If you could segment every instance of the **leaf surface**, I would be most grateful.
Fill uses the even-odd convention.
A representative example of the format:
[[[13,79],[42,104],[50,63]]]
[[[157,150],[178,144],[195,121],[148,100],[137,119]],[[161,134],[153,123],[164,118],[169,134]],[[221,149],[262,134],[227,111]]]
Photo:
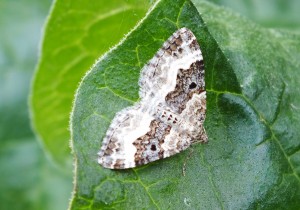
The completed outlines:
[[[70,209],[238,209],[296,209],[300,207],[300,188],[299,169],[300,149],[299,136],[300,102],[297,83],[299,76],[299,35],[264,29],[221,8],[202,1],[193,1],[194,5],[188,0],[163,0],[158,2],[138,27],[129,34],[125,40],[99,60],[84,78],[77,92],[72,115],[72,132],[73,148],[76,160],[75,192]],[[200,45],[204,59],[206,74],[207,98],[207,117],[205,122],[209,143],[205,145],[196,144],[187,150],[175,156],[140,167],[128,170],[107,170],[97,164],[97,153],[107,129],[116,112],[131,105],[138,100],[138,79],[141,68],[151,59],[162,44],[171,34],[181,27],[186,27],[192,30]],[[182,169],[186,162],[186,175],[182,176]],[[199,13],[203,14],[204,22]]]

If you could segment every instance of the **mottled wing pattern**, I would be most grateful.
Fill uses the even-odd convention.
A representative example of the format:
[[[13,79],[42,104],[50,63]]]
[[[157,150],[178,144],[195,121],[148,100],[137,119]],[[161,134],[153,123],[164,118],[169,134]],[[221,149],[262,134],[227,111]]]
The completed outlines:
[[[117,113],[109,128],[103,141],[101,149],[98,155],[98,161],[103,167],[114,169],[120,169],[131,168],[173,155],[189,147],[191,143],[198,142],[207,142],[207,137],[203,125],[205,119],[206,103],[206,97],[204,75],[204,67],[202,55],[199,45],[196,38],[190,30],[186,28],[182,28],[175,32],[163,45],[163,46],[142,70],[139,82],[140,88],[140,95],[141,101],[132,106]]]
[[[153,120],[155,120],[153,116],[148,113],[143,113],[141,109],[141,104],[136,104],[135,106],[127,108],[119,112],[114,118],[110,126],[102,143],[101,149],[98,154],[98,162],[102,165],[107,168],[130,168],[135,167],[135,153],[137,153],[137,149],[134,145],[134,141],[149,132],[149,128]]]
[[[163,45],[151,60],[143,67],[139,81],[140,91],[140,98],[151,97],[160,98],[158,99],[164,100],[164,98],[174,86],[176,81],[177,72],[179,68],[185,69],[189,69],[191,64],[196,60],[202,61],[202,55],[199,46],[195,37],[191,31],[185,28],[182,28],[174,33]],[[204,86],[204,78],[196,84]]]

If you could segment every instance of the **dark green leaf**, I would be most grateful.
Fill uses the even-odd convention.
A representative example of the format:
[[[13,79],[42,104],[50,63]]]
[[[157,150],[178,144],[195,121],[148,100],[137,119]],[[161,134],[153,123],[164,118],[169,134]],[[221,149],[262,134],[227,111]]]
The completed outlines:
[[[72,130],[73,147],[76,159],[75,194],[71,205],[71,209],[127,209],[281,209],[300,209],[300,165],[299,140],[300,100],[298,91],[300,52],[299,35],[290,34],[271,30],[266,30],[223,9],[201,1],[194,0],[196,9],[189,0],[161,0],[142,22],[123,42],[101,59],[96,64],[83,80],[77,92],[72,118]],[[128,170],[107,170],[97,164],[97,154],[106,131],[115,113],[138,100],[138,79],[141,68],[152,57],[166,39],[180,27],[188,27],[195,33],[202,50],[206,69],[207,99],[207,118],[205,124],[209,139],[208,145],[193,145],[190,149],[175,156],[137,168]],[[186,176],[182,176],[182,167],[186,161]],[[203,13],[204,22],[198,12]]]

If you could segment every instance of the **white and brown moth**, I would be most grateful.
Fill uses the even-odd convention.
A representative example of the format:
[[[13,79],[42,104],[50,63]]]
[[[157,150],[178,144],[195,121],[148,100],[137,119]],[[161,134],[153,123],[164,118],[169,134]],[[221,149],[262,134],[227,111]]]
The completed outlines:
[[[207,142],[207,136],[203,124],[205,119],[206,105],[206,96],[204,76],[204,67],[202,54],[198,43],[193,33],[188,28],[182,28],[177,31],[164,43],[162,47],[148,63],[142,69],[139,82],[140,89],[139,94],[141,100],[134,105],[117,113],[112,122],[103,140],[101,149],[98,154],[98,163],[107,168],[114,169],[122,169],[131,168],[149,163],[156,160],[168,157],[188,148],[192,143],[199,142]]]

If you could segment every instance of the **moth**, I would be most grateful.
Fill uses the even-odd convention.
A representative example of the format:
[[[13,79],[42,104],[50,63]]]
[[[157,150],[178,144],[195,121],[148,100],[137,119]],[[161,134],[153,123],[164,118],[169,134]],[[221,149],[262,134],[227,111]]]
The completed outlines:
[[[101,149],[98,153],[98,163],[106,168],[115,169],[124,169],[131,168],[174,155],[184,150],[194,143],[198,142],[205,143],[208,139],[203,125],[206,114],[206,98],[203,56],[195,36],[188,28],[181,28],[172,35],[163,45],[149,62],[145,65],[141,71],[139,82],[139,91],[140,101],[136,103],[132,106],[124,109],[117,113],[111,123],[103,140]]]

